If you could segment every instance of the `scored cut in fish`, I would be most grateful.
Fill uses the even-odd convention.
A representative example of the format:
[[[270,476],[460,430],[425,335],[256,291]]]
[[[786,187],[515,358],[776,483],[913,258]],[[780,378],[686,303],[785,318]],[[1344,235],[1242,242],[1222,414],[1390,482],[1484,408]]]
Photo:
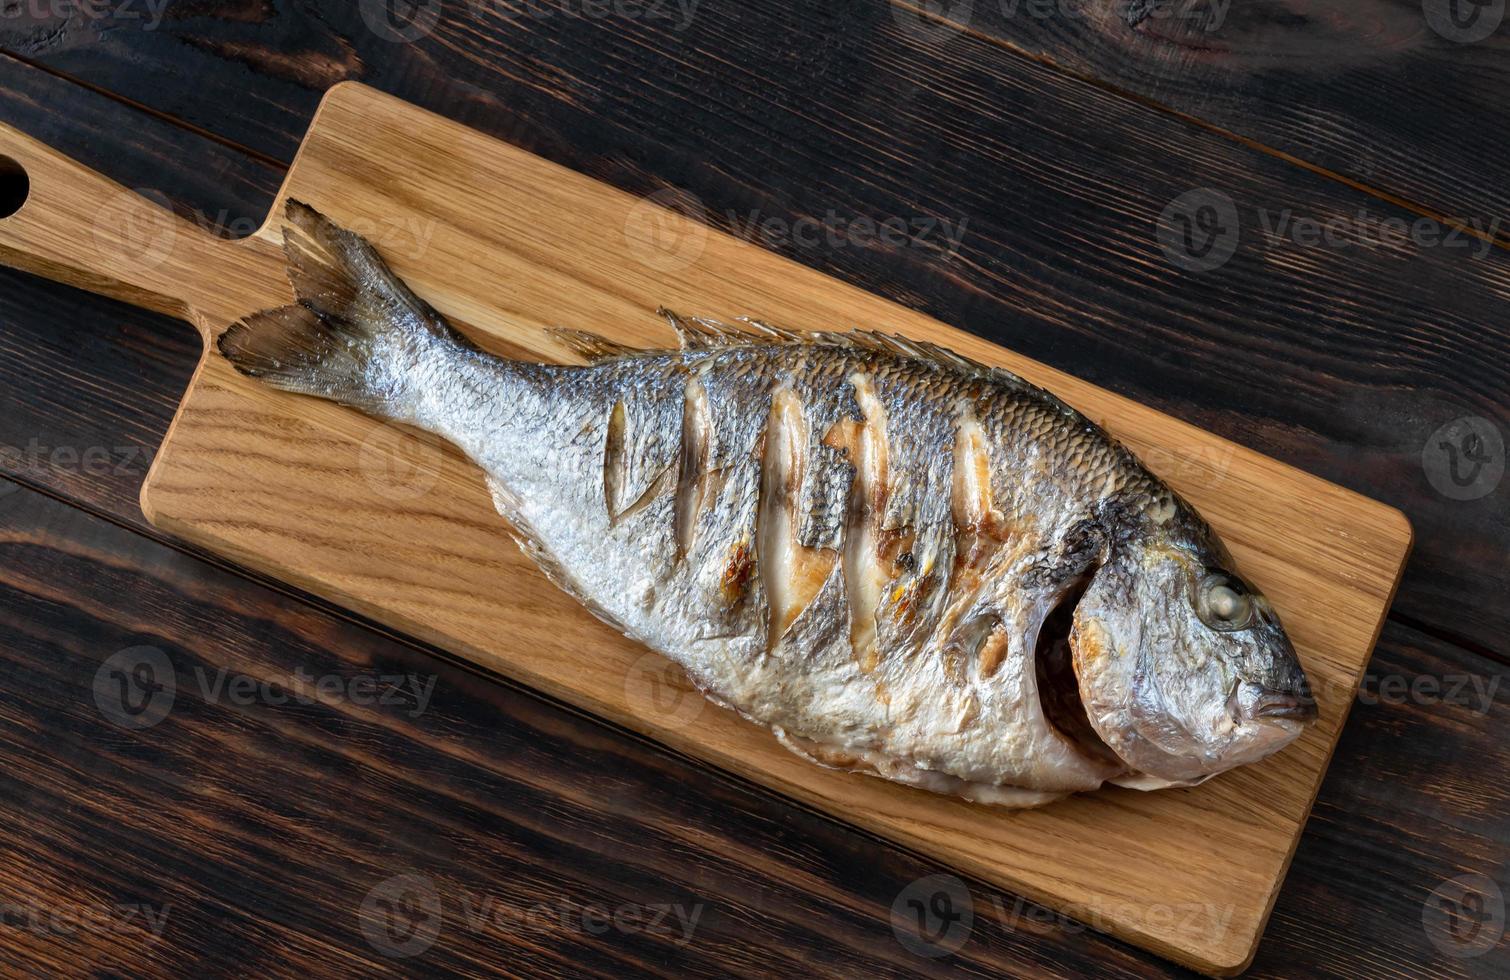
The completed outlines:
[[[664,312],[681,345],[671,350],[635,350],[582,330],[556,332],[588,365],[530,363],[491,356],[469,342],[391,272],[368,243],[299,202],[288,202],[285,253],[299,303],[250,315],[220,336],[219,349],[239,370],[284,390],[328,399],[447,438],[478,464],[517,541],[552,580],[606,622],[678,663],[709,698],[770,729],[788,748],[819,763],[985,803],[1029,807],[1110,783],[1142,789],[1189,785],[1282,748],[1317,716],[1303,670],[1271,604],[1236,574],[1229,554],[1200,515],[1103,430],[1041,388],[936,346],[877,333],[793,332],[750,321],[733,326]]]

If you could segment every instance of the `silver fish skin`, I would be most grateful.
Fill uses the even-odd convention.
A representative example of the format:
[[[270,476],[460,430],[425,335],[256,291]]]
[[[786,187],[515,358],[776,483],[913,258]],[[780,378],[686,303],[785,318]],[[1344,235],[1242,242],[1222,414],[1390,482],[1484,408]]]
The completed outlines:
[[[810,760],[984,803],[1030,807],[1110,782],[1143,790],[1190,784],[1279,750],[1317,716],[1304,673],[1271,604],[1233,571],[1231,557],[1199,514],[1097,426],[1044,390],[935,346],[871,333],[796,333],[753,323],[732,326],[665,314],[682,342],[679,350],[635,350],[577,330],[558,335],[591,362],[585,366],[519,362],[482,353],[393,275],[366,241],[291,201],[284,245],[298,304],[251,315],[222,334],[218,349],[240,370],[284,390],[325,398],[445,437],[477,463],[518,542],[552,580],[600,618],[676,662],[711,700],[737,711]]]

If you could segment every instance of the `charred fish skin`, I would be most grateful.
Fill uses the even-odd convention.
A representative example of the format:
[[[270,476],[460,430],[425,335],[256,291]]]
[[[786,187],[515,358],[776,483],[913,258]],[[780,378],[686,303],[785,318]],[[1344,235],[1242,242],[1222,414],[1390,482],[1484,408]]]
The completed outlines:
[[[679,350],[639,351],[575,330],[557,337],[590,361],[586,366],[516,362],[481,353],[395,277],[366,242],[292,201],[285,244],[299,305],[254,314],[221,335],[219,349],[240,370],[286,390],[336,400],[380,417],[421,427],[452,441],[479,465],[518,541],[554,582],[615,628],[677,661],[711,698],[772,729],[787,747],[818,762],[985,802],[1032,806],[1112,780],[1142,788],[1189,784],[1279,749],[1314,716],[1303,673],[1270,605],[1232,572],[1230,558],[1200,516],[1103,431],[1047,392],[935,346],[875,334],[795,333],[752,322],[734,326],[665,314],[681,341]]]

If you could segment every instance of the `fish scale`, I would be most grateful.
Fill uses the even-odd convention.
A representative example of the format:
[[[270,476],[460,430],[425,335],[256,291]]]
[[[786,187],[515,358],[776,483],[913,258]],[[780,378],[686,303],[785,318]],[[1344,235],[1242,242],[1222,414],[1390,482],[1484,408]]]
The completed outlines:
[[[607,622],[677,662],[710,698],[771,729],[788,747],[812,760],[982,802],[1027,807],[1113,782],[1145,790],[1189,784],[1278,750],[1315,716],[1302,670],[1271,606],[1231,571],[1229,555],[1199,515],[1097,426],[1044,390],[935,346],[875,333],[799,333],[752,321],[735,325],[665,314],[682,343],[678,350],[638,351],[577,329],[556,332],[588,365],[537,364],[493,357],[476,348],[395,278],[368,243],[292,201],[284,246],[300,304],[254,314],[221,335],[219,349],[239,369],[286,390],[330,399],[435,433],[455,443],[485,471],[495,502],[522,546],[554,582]]]

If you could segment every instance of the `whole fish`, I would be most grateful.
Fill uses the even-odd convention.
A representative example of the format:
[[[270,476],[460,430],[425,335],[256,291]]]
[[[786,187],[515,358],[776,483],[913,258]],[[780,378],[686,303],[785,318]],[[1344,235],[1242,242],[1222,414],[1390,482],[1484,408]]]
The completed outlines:
[[[218,348],[238,369],[281,389],[325,398],[447,438],[479,465],[519,544],[555,583],[608,623],[678,663],[709,698],[768,728],[790,749],[818,763],[986,803],[1029,807],[1109,783],[1145,789],[1191,784],[1279,750],[1316,716],[1303,670],[1271,604],[1236,574],[1229,553],[1197,513],[1100,428],[1044,390],[936,346],[876,333],[792,332],[752,322],[732,326],[664,313],[681,340],[679,350],[635,350],[583,331],[557,332],[589,365],[526,363],[484,354],[403,284],[367,242],[296,201],[288,204],[284,251],[299,304],[253,314],[225,331]]]

